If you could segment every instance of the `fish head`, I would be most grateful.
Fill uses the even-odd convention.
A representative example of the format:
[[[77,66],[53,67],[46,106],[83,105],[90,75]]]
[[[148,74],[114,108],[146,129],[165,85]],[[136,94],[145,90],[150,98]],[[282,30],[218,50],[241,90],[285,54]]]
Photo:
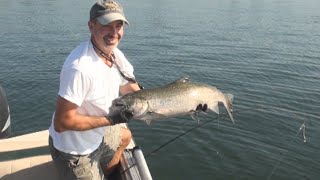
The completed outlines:
[[[127,113],[131,114],[133,118],[137,118],[143,115],[147,112],[148,106],[148,102],[146,99],[142,98],[137,98],[125,97],[121,98],[121,97],[114,100],[113,99],[112,105],[109,110],[110,112],[115,113],[120,113],[124,111]]]

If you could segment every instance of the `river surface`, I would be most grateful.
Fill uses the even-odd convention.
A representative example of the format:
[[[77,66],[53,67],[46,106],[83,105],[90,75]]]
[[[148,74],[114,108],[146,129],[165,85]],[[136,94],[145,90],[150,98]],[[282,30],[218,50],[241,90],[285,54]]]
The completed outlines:
[[[177,0],[140,0],[122,1],[130,26],[125,28],[125,36],[119,46],[134,67],[136,78],[147,88],[156,87],[173,81],[184,75],[189,75],[191,80],[214,85],[223,91],[234,94],[234,117],[237,123],[233,125],[222,106],[220,116],[214,113],[200,116],[200,124],[205,123],[168,144],[150,155],[157,148],[199,124],[188,116],[155,121],[148,125],[140,121],[133,121],[129,124],[136,141],[142,148],[153,177],[158,180],[177,179],[287,179],[294,180],[309,179],[316,180],[320,175],[320,49],[320,1],[316,0]],[[90,8],[94,1],[58,0],[1,0],[0,8],[0,84],[7,92],[11,113],[13,136],[43,130],[49,127],[57,95],[60,69],[65,59],[73,48],[83,41],[89,38],[87,23]]]

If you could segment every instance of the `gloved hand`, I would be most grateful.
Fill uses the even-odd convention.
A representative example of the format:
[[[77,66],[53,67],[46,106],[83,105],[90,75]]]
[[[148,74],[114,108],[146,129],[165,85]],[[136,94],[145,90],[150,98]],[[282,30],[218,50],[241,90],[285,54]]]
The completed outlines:
[[[196,107],[196,111],[201,111],[205,112],[206,111],[208,107],[207,104],[202,104],[204,105],[200,104]]]
[[[129,122],[129,120],[133,118],[133,114],[130,112],[124,109],[119,112],[112,112],[107,115],[106,116],[107,119],[110,120],[112,125],[118,124],[121,123],[125,123]]]

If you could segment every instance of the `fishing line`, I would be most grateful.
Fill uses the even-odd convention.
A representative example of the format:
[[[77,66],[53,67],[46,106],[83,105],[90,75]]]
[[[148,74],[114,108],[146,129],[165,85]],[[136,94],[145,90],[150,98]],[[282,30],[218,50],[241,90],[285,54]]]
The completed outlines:
[[[274,173],[276,169],[277,169],[284,158],[289,152],[289,150],[286,150],[286,152],[282,154],[278,161],[276,163],[268,177],[267,180],[271,180],[270,179]],[[297,137],[301,130],[302,130],[303,140],[304,138],[303,142],[305,143],[307,142],[305,132],[306,127],[305,122],[307,121],[304,121],[302,125],[300,127],[298,131],[294,137],[292,139],[290,142],[290,143],[293,142],[295,136],[296,137]],[[301,119],[300,116],[299,116],[295,114],[294,115],[300,119]]]
[[[296,111],[286,109],[277,107],[262,107],[260,108],[254,108],[251,110],[260,110],[258,109],[265,110],[269,110],[273,109],[274,110],[278,110],[290,113],[296,117],[300,120],[304,121],[303,122],[295,136],[291,139],[290,143],[293,142],[294,138],[298,136],[301,131],[302,131],[303,141],[305,143],[307,142],[306,133],[306,124],[305,126],[306,120],[301,120],[303,119],[299,116],[298,116]],[[271,180],[270,179],[274,173],[281,163],[282,161],[289,152],[289,150],[286,150],[277,161],[269,175],[267,179],[267,180]]]
[[[193,127],[182,133],[171,139],[165,143],[161,145],[157,148],[150,152],[145,156],[146,158],[163,148],[177,139],[198,128],[203,126],[217,119],[219,120],[221,116],[222,117],[225,117],[229,114],[225,113],[227,114],[223,114],[220,116],[220,115],[217,117],[211,120],[206,121],[197,125],[198,126]],[[243,108],[245,109],[241,109],[233,112],[237,112],[239,111],[243,112],[251,110],[256,110],[261,108]]]
[[[156,152],[165,147],[169,144],[176,140],[177,139],[198,128],[203,126],[204,125],[209,123],[217,119],[218,119],[218,121],[221,116],[223,117],[227,116],[227,114],[223,114],[223,115],[217,117],[211,120],[206,121],[197,125],[198,126],[193,127],[182,133],[177,136],[176,136],[165,143],[161,145],[157,148],[150,152],[146,155],[145,154],[145,158],[147,158],[149,157]],[[134,166],[138,164],[134,163],[126,169],[121,172],[120,171],[120,176],[121,175],[127,171]],[[251,110],[255,110],[260,108],[245,108],[247,109],[243,109],[235,111],[234,112],[242,111],[243,112]]]
[[[165,143],[161,145],[157,148],[150,152],[146,155],[145,154],[145,158],[148,158],[149,157],[156,152],[163,148],[177,139],[194,130],[202,126],[219,118],[218,116],[217,118],[215,118],[211,120],[206,121],[203,123],[199,124],[196,126],[191,128],[175,137],[171,139]],[[135,162],[134,164],[130,166],[126,169],[119,173],[122,174],[137,164]],[[228,114],[224,114],[225,117]]]
[[[225,117],[229,114],[226,113],[211,120],[206,121],[197,125],[178,135],[173,138],[162,144],[157,148],[150,152],[145,155],[145,159],[149,157],[158,151],[162,149],[171,143],[183,136],[191,132],[196,129],[205,125],[217,119],[219,120],[220,117]],[[233,112],[243,112],[257,110],[262,110],[273,109],[278,110],[280,109],[284,111],[291,111],[285,109],[269,107],[264,107],[260,106],[262,107],[250,108],[246,108],[240,109]],[[269,180],[273,174],[280,164],[280,163],[284,157],[289,151],[286,152],[286,153],[281,156],[281,157],[277,162],[269,176],[268,179]],[[306,126],[305,125],[305,120],[304,122],[301,126],[296,135],[297,136],[302,129],[303,134],[304,142],[306,142],[305,130]],[[134,164],[130,166],[126,169],[119,173],[121,174],[125,173],[127,171],[131,168],[137,164],[135,162]],[[298,117],[299,119],[301,118],[292,112],[290,113],[292,113]]]

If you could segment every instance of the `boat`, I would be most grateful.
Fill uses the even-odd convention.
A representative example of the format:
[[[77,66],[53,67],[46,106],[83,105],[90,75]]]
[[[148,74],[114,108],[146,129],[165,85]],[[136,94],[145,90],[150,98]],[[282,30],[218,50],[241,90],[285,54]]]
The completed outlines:
[[[53,163],[48,146],[48,140],[49,134],[48,129],[14,137],[10,137],[11,131],[11,124],[10,111],[6,95],[4,90],[0,85],[0,180],[31,180],[36,179],[59,180],[58,173]],[[115,180],[152,180],[152,177],[142,151],[132,137],[130,144],[127,147],[123,154],[117,169],[108,179]],[[121,124],[125,127],[128,127],[127,124]]]

